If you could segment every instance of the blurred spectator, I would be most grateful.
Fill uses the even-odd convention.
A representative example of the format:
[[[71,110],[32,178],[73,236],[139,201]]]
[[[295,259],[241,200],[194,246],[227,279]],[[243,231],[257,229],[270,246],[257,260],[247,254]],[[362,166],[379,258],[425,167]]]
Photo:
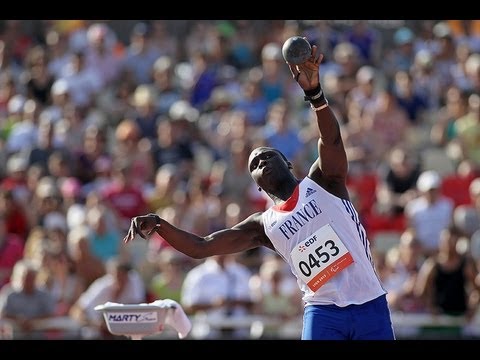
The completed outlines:
[[[454,173],[445,175],[442,180],[441,190],[442,194],[452,199],[455,207],[466,204],[471,204],[473,199],[472,194],[469,188],[471,183],[476,177],[480,176],[480,172],[472,161],[467,159],[459,162]]]
[[[22,112],[22,117],[12,125],[6,144],[6,149],[9,154],[24,152],[30,147],[32,147],[37,143],[38,133],[38,120],[40,105],[35,101],[31,99],[27,99],[23,105]]]
[[[143,187],[145,183],[151,181],[154,173],[153,164],[153,160],[151,152],[151,143],[147,139],[142,137],[141,129],[137,122],[131,119],[124,119],[117,125],[115,132],[115,144],[112,149],[113,163],[125,162],[129,163],[129,182],[135,186]],[[154,121],[153,127],[156,128]],[[151,121],[152,119],[147,120]]]
[[[421,249],[421,245],[416,237],[415,232],[412,228],[407,228],[401,235],[398,245],[388,250],[386,254],[386,258],[387,274],[383,275],[383,282],[388,292],[387,297],[389,303],[393,311],[399,311],[407,313],[415,313],[422,312],[426,309],[421,299],[415,292],[415,287],[417,282],[418,274],[424,260]]]
[[[14,51],[14,44],[7,40],[2,36],[4,38],[0,42],[0,73],[9,73],[14,83],[18,83],[18,81],[22,72],[22,68],[20,64],[22,61],[16,61]]]
[[[427,98],[423,97],[423,94],[416,91],[412,76],[409,71],[397,71],[394,75],[394,93],[397,102],[400,107],[405,110],[411,123],[419,125],[425,121],[425,114],[428,108]]]
[[[158,168],[166,164],[174,164],[177,168],[179,178],[184,181],[188,179],[193,170],[194,160],[193,147],[187,135],[183,134],[181,130],[182,126],[179,121],[166,119],[158,122],[156,134],[158,139],[153,143],[151,152],[154,160],[154,167]]]
[[[48,246],[42,250],[42,261],[37,280],[38,285],[51,294],[55,301],[55,315],[60,316],[68,316],[71,307],[76,301],[85,288],[79,276],[75,273],[65,249],[49,247]]]
[[[289,74],[285,71],[285,67],[282,66],[284,61],[281,50],[280,44],[276,43],[268,43],[263,46],[261,54],[261,66],[262,76],[260,82],[263,95],[270,105],[281,98],[285,98],[287,93],[287,87],[289,83]]]
[[[55,123],[55,127],[54,142],[56,146],[67,148],[71,154],[75,154],[81,152],[87,127],[95,125],[89,125],[85,120],[85,112],[78,106],[70,102],[63,107],[61,116]]]
[[[106,130],[96,125],[89,125],[85,130],[82,140],[82,148],[73,154],[74,158],[74,176],[84,185],[90,184],[96,180],[97,174],[100,166],[106,167],[110,167],[113,156],[107,145],[107,135]],[[104,172],[107,170],[105,169],[99,172]]]
[[[23,258],[23,255],[25,240],[21,238],[17,235],[12,233],[9,233],[7,229],[6,216],[3,212],[0,212],[0,289],[10,282],[13,269],[16,263]]]
[[[152,67],[153,86],[159,96],[156,98],[155,109],[159,115],[166,115],[172,104],[182,99],[182,91],[178,83],[177,77],[174,71],[174,63],[171,57],[164,55],[156,59]]]
[[[241,97],[234,106],[234,110],[244,111],[247,115],[247,118],[249,125],[256,126],[263,126],[266,122],[266,116],[268,111],[269,103],[262,90],[261,83],[261,74],[258,73],[258,69],[254,69],[250,71],[249,76],[242,85],[242,93]]]
[[[105,274],[105,264],[97,257],[93,253],[90,247],[90,242],[89,237],[90,233],[88,228],[84,226],[80,226],[70,230],[67,236],[68,252],[69,256],[72,260],[73,270],[79,277],[84,290],[97,279]]]
[[[458,242],[463,234],[458,228],[451,226],[442,230],[438,254],[427,259],[423,264],[420,270],[416,291],[418,295],[422,297],[428,310],[434,314],[445,314],[455,316],[460,316],[464,315],[470,318],[475,314],[477,304],[471,304],[469,297],[476,287],[474,282],[475,278],[478,274],[478,270],[473,260],[468,254],[464,254],[459,251]]]
[[[51,119],[46,116],[41,116],[38,126],[38,135],[36,143],[31,144],[31,148],[27,151],[28,161],[29,166],[36,164],[40,165],[44,169],[48,172],[48,159],[54,152],[58,151],[62,151],[68,154],[69,150],[66,148],[58,146],[54,143],[54,123]]]
[[[50,92],[55,79],[48,69],[48,55],[45,48],[39,44],[28,50],[25,60],[26,70],[25,78],[22,80],[25,84],[27,97],[34,100],[43,106],[44,106],[50,103]]]
[[[15,264],[12,275],[12,283],[7,291],[2,291],[2,299],[0,299],[0,317],[14,322],[14,328],[16,333],[13,338],[23,338],[30,339],[41,338],[41,333],[35,331],[34,324],[35,320],[50,318],[54,317],[55,306],[55,302],[53,297],[50,293],[36,285],[36,279],[38,272],[38,266],[29,261],[21,260]]]
[[[418,197],[407,202],[405,206],[405,213],[408,223],[414,230],[422,247],[422,254],[425,256],[431,256],[436,254],[439,250],[441,232],[451,224],[453,212],[453,200],[442,195],[440,191],[442,179],[436,171],[428,170],[421,173],[416,183],[419,193]]]
[[[251,291],[248,286],[249,279],[251,275],[250,271],[244,266],[238,263],[235,255],[217,255],[206,260],[189,271],[186,276],[183,285],[181,293],[181,303],[187,313],[194,315],[205,314],[207,322],[225,317],[234,319],[250,313],[249,312],[253,304]],[[232,334],[227,334],[236,338],[247,338],[249,332],[245,333],[245,329],[235,329]],[[216,338],[220,335],[216,329],[211,329],[207,334],[203,334],[204,338],[210,339]],[[223,329],[229,332],[230,329]]]
[[[86,224],[90,230],[89,242],[90,241],[89,246],[94,256],[95,256],[105,263],[110,259],[119,257],[120,254],[125,252],[121,240],[122,237],[118,230],[109,222],[108,213],[103,211],[99,206],[88,210],[86,216]]]
[[[353,106],[358,107],[358,110],[361,114],[365,109],[373,106],[377,100],[379,78],[378,80],[379,75],[377,70],[371,66],[365,65],[358,69],[355,77],[356,81],[355,85],[346,95],[345,102],[346,102],[345,106],[349,109]]]
[[[113,182],[103,189],[104,191],[101,196],[106,205],[115,213],[118,218],[120,226],[120,229],[123,233],[127,231],[132,217],[136,214],[148,211],[148,206],[143,196],[142,191],[134,181],[132,164],[127,161],[118,160],[118,162],[114,164],[113,173]]]
[[[146,299],[146,295],[143,282],[137,271],[131,267],[129,263],[123,262],[116,259],[110,259],[107,264],[107,273],[93,282],[80,296],[71,309],[70,315],[82,324],[91,326],[95,330],[99,332],[100,338],[111,337],[101,313],[94,310],[95,307],[110,302],[122,304],[137,304],[144,303]]]
[[[379,92],[377,99],[374,105],[365,109],[362,117],[362,121],[366,122],[369,129],[377,141],[375,144],[376,152],[380,158],[375,159],[381,161],[385,153],[391,148],[404,144],[407,132],[412,126],[407,113],[399,104],[394,94],[393,90],[386,88]]]
[[[161,51],[151,40],[151,28],[145,23],[139,21],[133,28],[130,34],[130,42],[123,60],[123,66],[125,70],[131,72],[137,84],[146,84],[152,82],[151,70],[154,63],[161,55]]]
[[[157,99],[158,97],[153,87],[149,85],[140,85],[134,90],[132,103],[135,111],[133,118],[139,130],[139,137],[148,139],[152,142],[156,137],[157,120],[159,115],[156,108]]]
[[[391,150],[388,157],[388,163],[382,164],[379,170],[379,183],[376,189],[377,211],[393,215],[403,215],[406,203],[417,196],[416,184],[421,171],[420,164],[417,159],[414,159],[412,154],[408,153],[407,150],[401,147],[396,147]]]
[[[180,303],[181,301],[181,291],[187,269],[185,267],[186,262],[183,254],[172,248],[163,248],[153,260],[158,270],[152,276],[148,284],[148,291],[152,301],[160,299],[171,299]]]
[[[153,188],[146,193],[145,197],[151,212],[155,212],[159,211],[173,203],[173,194],[178,185],[177,168],[172,164],[165,164],[157,169]]]
[[[439,109],[442,104],[443,96],[447,89],[440,78],[440,75],[436,72],[434,55],[430,50],[424,49],[418,51],[415,56],[413,65],[410,70],[411,80],[413,88],[413,93],[415,94],[425,101],[425,106],[427,111],[427,115],[435,114]]]
[[[346,30],[345,35],[346,40],[356,47],[360,56],[360,64],[377,65],[380,55],[380,50],[381,41],[380,34],[376,31],[364,20],[357,20],[350,29]]]
[[[480,20],[464,19],[462,20],[447,20],[447,23],[454,37],[457,44],[467,44],[469,48],[471,48],[473,52],[480,52]]]
[[[27,161],[23,155],[19,154],[16,154],[9,157],[7,161],[6,168],[6,176],[1,180],[0,184],[1,188],[12,192],[12,196],[21,203],[27,203],[28,194],[29,190],[27,184],[25,176],[28,166]]]
[[[263,137],[266,145],[279,149],[292,163],[294,168],[302,169],[301,164],[305,163],[304,159],[304,145],[299,135],[299,130],[297,125],[292,118],[292,112],[287,102],[283,99],[279,99],[271,104],[267,113],[266,119],[266,123],[263,129]],[[309,169],[303,169],[306,174]]]
[[[2,123],[0,127],[0,131],[1,139],[5,140],[7,138],[8,132],[5,128],[4,119],[8,112],[8,104],[11,99],[17,92],[15,80],[9,72],[5,72],[1,71],[0,74],[0,116],[2,119]],[[1,56],[1,52],[2,44],[0,41],[0,58]]]
[[[442,88],[452,83],[451,69],[456,63],[455,42],[451,30],[445,21],[441,21],[434,25],[433,30],[434,38],[436,39],[438,46],[435,56],[435,66],[442,81]]]
[[[195,108],[201,109],[210,96],[211,92],[217,84],[217,66],[213,63],[211,54],[206,50],[200,50],[191,55],[191,65],[193,72],[193,83],[191,88],[189,101]]]
[[[254,308],[254,312],[258,314],[268,316],[280,321],[280,323],[292,320],[300,316],[302,312],[303,304],[297,290],[296,280],[284,265],[283,261],[276,256],[266,257],[259,269],[259,273],[252,276],[249,281],[249,285],[252,289],[255,303]]]
[[[109,26],[103,23],[92,23],[87,30],[87,45],[84,51],[85,55],[85,69],[87,72],[91,71],[93,77],[97,83],[98,88],[95,89],[98,90],[110,84],[116,77],[120,69],[120,60],[114,50],[118,41],[116,35]]]
[[[0,188],[0,214],[4,215],[5,219],[5,224],[7,233],[17,235],[24,243],[28,234],[30,229],[26,213],[22,203],[17,200],[14,196],[12,191]]]
[[[473,179],[468,187],[468,189],[470,200],[468,203],[459,205],[455,208],[453,216],[453,221],[456,226],[462,231],[464,235],[470,238],[477,230],[480,230],[480,177],[476,177],[478,178]]]
[[[468,100],[469,92],[461,91],[457,86],[453,86],[448,89],[444,98],[445,105],[440,108],[436,114],[435,122],[433,124],[430,133],[430,139],[433,144],[439,146],[446,146],[457,137],[456,126],[455,124],[456,120],[467,114],[468,106]]]
[[[55,79],[60,77],[64,67],[66,66],[69,60],[70,54],[68,47],[68,35],[54,29],[51,29],[46,33],[45,40],[47,47],[47,54],[48,60],[47,66],[49,73],[53,75]]]
[[[475,93],[469,96],[468,101],[468,106],[469,110],[467,114],[459,118],[455,122],[455,128],[462,151],[462,155],[461,159],[470,159],[474,162],[476,166],[480,167],[480,96]]]
[[[157,48],[161,52],[160,56],[167,56],[176,62],[180,55],[179,43],[179,39],[169,26],[172,24],[170,21],[163,19],[157,19],[149,21],[151,42],[153,46]]]
[[[104,85],[101,78],[99,77],[96,69],[89,67],[87,67],[84,53],[76,52],[71,55],[69,63],[64,67],[61,75],[52,87],[52,91],[58,94],[62,93],[61,90],[67,91],[70,98],[74,104],[85,109],[92,104],[93,98]],[[60,87],[60,83],[65,89],[54,88],[55,86]]]
[[[416,37],[413,31],[408,27],[404,26],[396,30],[393,37],[394,46],[385,55],[381,66],[388,80],[389,79],[393,79],[395,71],[409,71],[414,61],[415,52],[414,45]]]

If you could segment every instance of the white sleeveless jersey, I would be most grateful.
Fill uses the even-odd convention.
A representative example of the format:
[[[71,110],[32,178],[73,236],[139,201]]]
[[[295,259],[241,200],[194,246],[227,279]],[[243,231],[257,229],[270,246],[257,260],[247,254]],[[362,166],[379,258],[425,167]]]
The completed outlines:
[[[350,201],[339,198],[329,193],[307,176],[299,184],[290,198],[280,206],[275,205],[265,211],[263,215],[264,229],[277,252],[290,266],[292,273],[296,276],[298,284],[303,293],[304,305],[317,305],[334,304],[342,307],[352,304],[361,304],[378,297],[386,293],[375,270],[365,229],[360,222],[358,214]]]

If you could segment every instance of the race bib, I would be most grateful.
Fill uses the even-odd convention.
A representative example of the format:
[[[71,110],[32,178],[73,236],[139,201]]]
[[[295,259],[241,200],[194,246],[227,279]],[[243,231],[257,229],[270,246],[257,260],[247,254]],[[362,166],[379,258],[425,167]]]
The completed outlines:
[[[293,265],[298,277],[306,283],[309,288],[313,291],[317,290],[334,276],[338,274],[354,262],[352,256],[331,226],[327,224],[296,246],[291,252],[291,257]]]

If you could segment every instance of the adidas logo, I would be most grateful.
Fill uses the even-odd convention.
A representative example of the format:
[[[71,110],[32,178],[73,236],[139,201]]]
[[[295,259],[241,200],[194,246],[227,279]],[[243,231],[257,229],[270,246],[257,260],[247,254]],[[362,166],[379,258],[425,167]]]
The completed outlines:
[[[307,188],[306,193],[306,197],[308,197],[314,193],[316,192],[316,190],[309,188]]]

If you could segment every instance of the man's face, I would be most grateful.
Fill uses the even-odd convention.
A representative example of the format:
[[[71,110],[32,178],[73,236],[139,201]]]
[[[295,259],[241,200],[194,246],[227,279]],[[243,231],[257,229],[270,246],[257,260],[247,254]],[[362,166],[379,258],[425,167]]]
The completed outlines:
[[[282,155],[275,149],[267,147],[260,147],[253,150],[249,156],[248,165],[249,171],[253,179],[260,187],[268,192],[269,189],[275,188],[277,184],[287,176],[291,176],[290,167],[291,169],[290,163],[284,159]]]

